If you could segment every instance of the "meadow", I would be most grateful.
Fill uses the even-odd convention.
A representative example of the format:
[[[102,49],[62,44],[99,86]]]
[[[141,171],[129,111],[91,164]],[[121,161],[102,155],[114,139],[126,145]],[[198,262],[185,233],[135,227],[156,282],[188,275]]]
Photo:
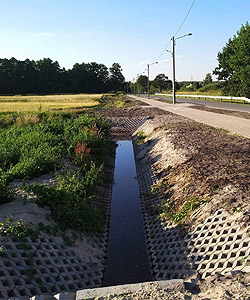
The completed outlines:
[[[68,94],[66,95],[46,95],[42,96],[38,95],[29,95],[25,96],[21,95],[7,96],[0,96],[0,112],[39,112],[61,110],[79,108],[91,107],[95,106],[99,104],[99,99],[104,95],[100,94]]]

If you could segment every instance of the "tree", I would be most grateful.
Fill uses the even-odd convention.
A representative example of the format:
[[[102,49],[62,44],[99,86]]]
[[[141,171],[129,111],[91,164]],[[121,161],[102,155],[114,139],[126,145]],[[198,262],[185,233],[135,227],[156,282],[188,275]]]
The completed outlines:
[[[148,81],[148,77],[144,75],[140,75],[137,80],[137,86],[139,93],[145,93],[147,90]]]
[[[248,22],[244,25],[242,25],[240,29],[237,33],[232,39],[229,39],[226,45],[222,50],[222,52],[219,52],[217,57],[218,59],[218,68],[217,66],[212,74],[218,75],[218,80],[224,80],[223,90],[227,94],[238,96],[250,97],[250,87],[249,83],[250,79],[250,27]]]
[[[113,92],[117,92],[118,89],[122,89],[125,81],[125,79],[122,73],[122,69],[119,63],[113,63],[112,67],[110,67],[110,81],[112,88],[115,91]]]
[[[207,73],[203,82],[203,86],[208,85],[206,84],[211,84],[212,82],[212,77],[211,73]]]
[[[167,90],[171,89],[172,85],[172,83],[165,74],[158,74],[153,81],[153,86],[157,88],[158,88],[160,93],[163,91],[161,90]]]

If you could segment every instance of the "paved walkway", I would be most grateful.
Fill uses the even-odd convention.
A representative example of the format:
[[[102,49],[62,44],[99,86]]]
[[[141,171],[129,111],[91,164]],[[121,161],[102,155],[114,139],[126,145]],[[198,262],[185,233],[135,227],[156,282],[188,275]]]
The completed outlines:
[[[192,119],[198,122],[202,123],[219,128],[223,128],[233,133],[236,133],[245,137],[250,138],[250,120],[242,118],[226,115],[220,114],[204,111],[193,109],[191,108],[190,104],[186,103],[170,104],[155,100],[142,97],[130,96],[135,99],[146,103],[152,106],[157,107],[170,112]]]

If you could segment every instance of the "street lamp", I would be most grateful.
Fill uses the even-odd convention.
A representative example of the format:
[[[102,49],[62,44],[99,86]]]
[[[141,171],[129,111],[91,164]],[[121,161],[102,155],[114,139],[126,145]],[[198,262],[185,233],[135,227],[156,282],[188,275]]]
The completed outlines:
[[[151,65],[158,64],[158,62],[153,62],[155,63],[147,64],[148,76],[148,85],[147,89],[148,99],[150,94],[149,87],[149,82],[150,84],[149,75],[149,66]]]
[[[193,33],[190,33],[186,34],[175,39],[173,35],[172,40],[172,46],[173,44],[172,52],[168,50],[165,50],[171,53],[173,58],[173,80],[172,84],[173,88],[173,104],[177,103],[176,102],[176,98],[175,83],[175,40],[183,38],[187,36],[191,36],[192,34]]]

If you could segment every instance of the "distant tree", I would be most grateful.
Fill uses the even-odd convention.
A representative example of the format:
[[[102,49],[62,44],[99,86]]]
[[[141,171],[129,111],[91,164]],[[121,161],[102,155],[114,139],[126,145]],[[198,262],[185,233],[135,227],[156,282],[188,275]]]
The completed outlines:
[[[158,74],[153,81],[153,86],[159,89],[159,92],[162,92],[162,90],[167,90],[171,89],[172,85],[172,83],[165,74]]]
[[[110,80],[111,86],[114,92],[117,92],[117,90],[122,89],[123,89],[123,85],[125,81],[125,79],[122,73],[122,69],[119,63],[113,63],[112,68],[111,66],[109,70],[110,72]]]
[[[137,87],[139,88],[139,92],[142,93],[143,93],[147,92],[148,78],[148,77],[144,75],[140,75],[137,80]]]
[[[77,93],[98,93],[110,91],[112,82],[114,90],[123,89],[124,78],[121,72],[121,68],[119,64],[113,64],[110,75],[108,68],[103,64],[99,64],[95,62],[87,63],[75,64],[72,69],[66,70],[64,68],[60,68],[58,61],[53,61],[49,58],[45,58],[37,61],[31,61],[28,59],[21,61],[14,58],[8,59],[0,59],[0,94],[21,94],[36,93],[40,94],[59,93],[64,93],[68,92]]]
[[[212,83],[212,77],[211,73],[207,73],[203,82],[203,86],[207,85],[208,84]]]
[[[218,76],[218,80],[224,80],[224,85],[223,89],[225,93],[230,95],[250,97],[250,83],[249,85],[250,77],[250,27],[248,22],[244,25],[242,25],[240,29],[234,37],[229,39],[226,45],[222,50],[222,52],[219,52],[217,57],[218,59],[218,67],[216,67],[213,73]]]
[[[61,70],[58,62],[57,61],[53,62],[50,58],[45,58],[36,62],[36,67],[39,74],[38,84],[39,90],[39,92],[45,94],[50,93],[54,93],[59,92],[60,88],[59,81],[60,83],[60,74],[62,70]]]
[[[192,84],[194,90],[199,90],[197,89],[201,88],[201,86],[200,82],[196,81],[195,80]]]

